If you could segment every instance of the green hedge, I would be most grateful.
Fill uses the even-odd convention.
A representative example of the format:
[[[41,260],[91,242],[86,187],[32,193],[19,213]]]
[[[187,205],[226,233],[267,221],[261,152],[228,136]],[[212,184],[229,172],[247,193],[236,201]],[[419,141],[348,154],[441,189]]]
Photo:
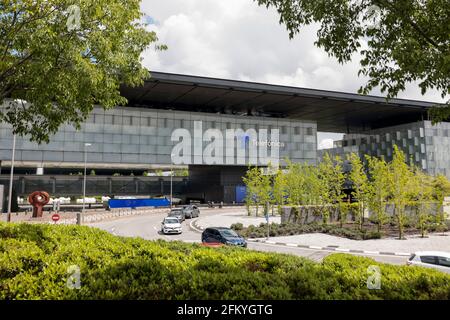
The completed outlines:
[[[370,259],[341,254],[331,255],[320,264],[296,256],[257,252],[239,248],[208,248],[198,245],[178,242],[148,241],[142,239],[118,237],[93,228],[57,225],[10,224],[0,223],[0,299],[450,299],[450,276],[430,269],[379,264]],[[366,284],[368,265],[377,265],[382,269],[381,290],[368,290]],[[67,269],[72,265],[79,265],[81,272],[81,289],[70,289],[66,284],[68,276]]]
[[[271,237],[295,235],[309,233],[324,233],[356,240],[381,239],[381,232],[366,230],[365,229],[361,230],[355,228],[341,227],[339,225],[312,223],[303,225],[294,223],[284,223],[280,224],[271,222],[269,234]],[[262,223],[258,226],[251,225],[245,228],[240,223],[231,225],[231,228],[241,235],[247,238],[259,238],[266,237],[267,235],[268,228],[266,223]]]

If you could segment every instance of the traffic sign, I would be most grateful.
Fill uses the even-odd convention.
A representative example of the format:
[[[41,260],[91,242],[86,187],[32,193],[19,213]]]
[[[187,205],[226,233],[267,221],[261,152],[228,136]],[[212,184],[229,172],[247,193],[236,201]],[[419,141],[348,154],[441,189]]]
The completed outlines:
[[[58,214],[53,214],[51,217],[52,219],[55,223],[59,220],[60,220],[60,215]]]

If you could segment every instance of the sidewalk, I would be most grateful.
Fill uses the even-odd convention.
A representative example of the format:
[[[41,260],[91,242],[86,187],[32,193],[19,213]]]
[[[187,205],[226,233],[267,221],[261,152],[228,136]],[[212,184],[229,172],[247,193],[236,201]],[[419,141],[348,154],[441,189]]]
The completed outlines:
[[[420,238],[420,235],[409,236],[406,240],[399,240],[395,238],[376,239],[368,240],[355,240],[319,233],[277,237],[271,237],[269,240],[265,239],[247,239],[250,241],[289,246],[341,252],[351,252],[390,255],[395,255],[408,256],[412,253],[418,251],[443,251],[450,252],[450,234],[448,231],[444,237],[441,233],[430,234],[428,238]],[[245,209],[240,211],[228,212],[213,216],[203,218],[201,217],[194,221],[194,227],[201,230],[210,227],[218,226],[229,227],[234,223],[241,223],[246,227],[250,225],[258,225],[266,222],[264,217],[247,216]],[[269,222],[280,223],[280,217],[270,217]]]

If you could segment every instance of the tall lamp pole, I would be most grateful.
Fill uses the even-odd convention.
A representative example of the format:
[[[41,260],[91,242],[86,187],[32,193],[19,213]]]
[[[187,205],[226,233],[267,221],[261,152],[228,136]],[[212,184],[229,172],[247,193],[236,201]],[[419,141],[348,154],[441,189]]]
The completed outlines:
[[[9,193],[8,197],[7,216],[7,222],[10,222],[11,220],[11,214],[12,196],[13,184],[14,166],[15,156],[16,138],[16,134],[13,134],[13,141],[12,154],[11,165],[10,176]]]
[[[80,225],[81,225],[82,221],[82,217],[83,217],[85,212],[86,192],[86,188],[87,168],[87,147],[91,146],[91,144],[89,143],[85,143],[84,146],[84,171],[83,190],[83,201],[82,212],[77,215],[77,224]]]
[[[173,185],[172,187],[173,183],[173,168],[172,159],[171,162],[171,166],[170,183],[170,207],[172,210],[173,204],[172,206],[173,200]]]

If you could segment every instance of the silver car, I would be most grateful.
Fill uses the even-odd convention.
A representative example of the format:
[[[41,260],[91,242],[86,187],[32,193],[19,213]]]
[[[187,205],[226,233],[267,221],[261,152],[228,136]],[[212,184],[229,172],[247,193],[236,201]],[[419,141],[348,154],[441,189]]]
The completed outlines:
[[[180,222],[177,218],[173,217],[165,217],[161,225],[161,232],[164,234],[181,234],[182,232],[182,227]]]
[[[174,208],[169,212],[168,217],[176,217],[181,222],[183,222],[185,219],[185,215],[182,208]]]
[[[187,205],[183,207],[184,217],[190,219],[195,217],[199,217],[200,212],[198,207],[194,205]]]
[[[450,252],[428,251],[422,251],[420,252],[416,252],[410,256],[409,260],[407,261],[407,265],[421,266],[435,269],[439,270],[443,272],[450,273]]]

